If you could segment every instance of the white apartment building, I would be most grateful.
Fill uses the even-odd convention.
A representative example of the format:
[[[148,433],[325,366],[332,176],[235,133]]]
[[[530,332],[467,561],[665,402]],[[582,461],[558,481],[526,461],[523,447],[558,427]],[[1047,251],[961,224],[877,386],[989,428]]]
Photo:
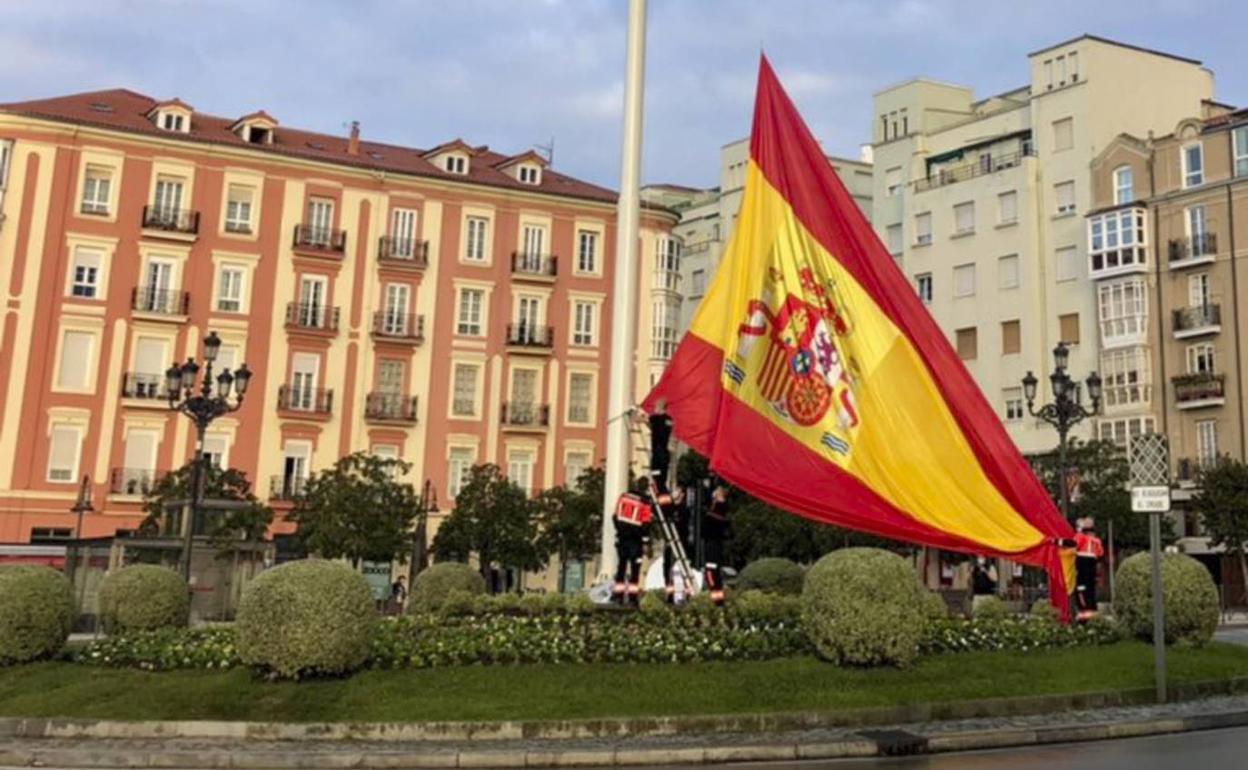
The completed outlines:
[[[702,189],[670,185],[651,185],[643,188],[642,195],[644,200],[671,208],[681,214],[681,221],[672,229],[683,245],[679,260],[683,299],[679,314],[679,332],[676,339],[688,329],[699,302],[719,266],[723,249],[734,228],[742,199],[749,153],[749,138],[735,141],[722,147],[720,157],[720,185],[714,188]],[[829,155],[828,160],[859,206],[869,218],[872,213],[873,164],[865,160],[853,160]]]
[[[1088,213],[1091,207],[1091,162],[1120,134],[1168,133],[1184,116],[1200,114],[1203,101],[1213,98],[1213,75],[1196,61],[1086,35],[1029,54],[1027,85],[978,101],[969,87],[920,78],[879,91],[874,98],[872,219],[877,230],[1025,453],[1049,450],[1057,443],[1053,428],[1027,416],[1020,381],[1029,369],[1041,380],[1039,403],[1051,401],[1047,378],[1053,367],[1051,351],[1061,339],[1070,345],[1070,374],[1080,381],[1095,368],[1105,379],[1105,412],[1096,425],[1082,424],[1076,434],[1119,439],[1144,425],[1143,415],[1152,414],[1148,344],[1140,336],[1121,334],[1123,313],[1146,313],[1146,299],[1111,282],[1132,279],[1099,268],[1092,276]]]

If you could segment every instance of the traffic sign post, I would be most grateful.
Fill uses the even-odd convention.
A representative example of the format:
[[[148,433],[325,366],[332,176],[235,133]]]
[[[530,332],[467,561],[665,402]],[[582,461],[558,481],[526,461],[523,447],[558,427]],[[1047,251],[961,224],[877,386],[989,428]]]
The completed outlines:
[[[1150,518],[1150,550],[1152,566],[1151,580],[1156,699],[1163,704],[1167,699],[1163,593],[1162,595],[1160,532],[1161,517],[1170,510],[1169,462],[1167,441],[1164,435],[1151,433],[1135,437],[1130,444],[1130,462],[1132,511],[1148,513]]]

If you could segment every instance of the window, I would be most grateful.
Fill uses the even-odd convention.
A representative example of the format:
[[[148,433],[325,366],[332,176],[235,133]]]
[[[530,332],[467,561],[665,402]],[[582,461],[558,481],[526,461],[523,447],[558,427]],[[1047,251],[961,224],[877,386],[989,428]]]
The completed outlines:
[[[1121,449],[1129,449],[1129,444],[1132,439],[1145,434],[1155,432],[1155,419],[1150,416],[1140,416],[1114,419],[1110,420],[1098,419],[1097,424],[1097,430],[1098,438],[1103,441],[1111,441]]]
[[[1147,299],[1146,284],[1143,278],[1133,278],[1119,281],[1103,283],[1098,286],[1098,311],[1103,345],[1110,347],[1117,345],[1143,342],[1147,329]]]
[[[459,299],[457,333],[461,335],[476,336],[482,336],[482,310],[484,295],[484,291],[480,289],[461,289]]]
[[[591,460],[590,453],[586,451],[570,451],[565,454],[565,485],[571,487],[578,484],[579,479],[589,468],[591,464]]]
[[[1208,233],[1206,210],[1205,205],[1197,205],[1186,209],[1185,225],[1190,242],[1190,257],[1194,258],[1214,254],[1213,242]]]
[[[488,219],[481,217],[467,217],[466,222],[466,243],[465,260],[483,263],[486,259],[486,241],[488,229]]]
[[[312,450],[310,442],[290,440],[286,442],[283,448],[283,469],[281,490],[277,490],[283,496],[287,498],[302,492],[304,481],[308,478],[310,459]]]
[[[238,185],[230,185],[228,189],[225,224],[226,232],[243,233],[250,233],[252,229],[252,206],[253,190],[249,187]]]
[[[163,119],[161,124],[163,129],[171,131],[183,132],[185,119],[183,115],[169,112],[166,112],[161,114]]]
[[[183,179],[170,177],[158,177],[155,189],[154,203],[151,214],[161,223],[176,224],[181,215],[184,187]]]
[[[466,174],[467,170],[467,161],[466,157],[459,155],[449,155],[445,157],[444,166],[446,171],[453,174]]]
[[[1190,345],[1186,349],[1187,374],[1211,374],[1215,373],[1214,348],[1212,343],[1201,343]]]
[[[975,360],[977,357],[977,329],[973,327],[956,330],[956,346],[959,357],[963,360]]]
[[[1059,341],[1066,343],[1068,345],[1075,345],[1080,343],[1079,313],[1076,313],[1059,315]]]
[[[11,162],[13,144],[11,140],[6,140],[0,139],[0,190],[6,189],[7,183],[8,170]]]
[[[509,479],[527,495],[532,493],[533,489],[532,485],[533,479],[534,451],[527,450],[512,450],[508,452],[508,465],[507,474]]]
[[[1057,249],[1055,258],[1056,264],[1056,281],[1060,282],[1076,280],[1079,276],[1079,263],[1077,250],[1076,246],[1066,246]]]
[[[308,353],[295,353],[292,358],[292,375],[289,400],[289,408],[298,410],[311,411],[316,408],[316,391],[318,379],[320,360],[319,355]]]
[[[417,213],[414,209],[397,208],[392,211],[390,233],[391,239],[389,256],[401,258],[412,258],[415,253],[415,241]]]
[[[1065,181],[1054,185],[1056,204],[1056,212],[1059,216],[1068,214],[1072,214],[1076,212],[1075,191],[1075,183],[1072,181]]]
[[[903,252],[903,242],[902,225],[898,223],[889,225],[886,227],[886,241],[889,252],[894,256],[900,256]]]
[[[1019,287],[1019,259],[1017,254],[1000,257],[998,261],[998,268],[999,288],[1004,289],[1009,289]]]
[[[479,365],[467,363],[455,363],[453,377],[453,388],[451,414],[457,417],[476,417],[476,386],[480,369]]]
[[[1053,122],[1052,127],[1053,131],[1054,151],[1057,152],[1071,149],[1073,146],[1073,118],[1065,118]]]
[[[1150,353],[1148,348],[1139,347],[1106,351],[1101,354],[1100,361],[1104,404],[1106,408],[1125,407],[1133,405],[1147,404],[1151,398],[1151,378]]]
[[[926,245],[932,243],[931,222],[931,216],[930,212],[924,212],[916,215],[915,219],[916,245]]]
[[[966,297],[973,296],[976,292],[975,269],[974,263],[957,266],[954,269],[954,297]]]
[[[926,305],[930,305],[933,298],[933,288],[932,277],[930,273],[916,275],[916,290],[921,301]]]
[[[334,211],[334,204],[333,200],[322,198],[309,198],[307,209],[308,242],[312,245],[328,246],[332,239],[332,234]]]
[[[61,389],[78,390],[86,390],[91,382],[90,371],[94,338],[93,333],[82,331],[66,331],[63,336],[57,378],[57,387]]]
[[[475,449],[467,447],[450,447],[448,461],[448,483],[447,488],[452,499],[456,498],[462,489],[470,480],[472,468],[475,462]]]
[[[1067,58],[1069,67],[1070,80],[1072,83],[1077,82],[1079,78],[1078,63],[1078,56],[1077,51],[1072,51],[1067,54]]]
[[[674,354],[677,344],[680,307],[680,299],[667,297],[655,300],[652,304],[652,349],[651,356],[656,359],[667,360]]]
[[[1093,273],[1123,269],[1134,269],[1146,264],[1146,230],[1144,222],[1145,212],[1140,209],[1130,209],[1097,216],[1089,220],[1089,245],[1091,269]]]
[[[680,267],[681,243],[679,239],[671,237],[661,237],[657,245],[657,271],[669,273],[679,273]]]
[[[597,255],[598,233],[593,231],[581,230],[578,234],[577,271],[581,273],[597,273]]]
[[[892,197],[901,193],[902,186],[901,176],[902,172],[901,167],[895,167],[886,170],[885,175],[885,197]]]
[[[237,313],[242,311],[243,285],[245,271],[242,267],[234,265],[223,265],[220,271],[217,304],[217,311]]]
[[[569,375],[569,388],[567,422],[571,424],[585,425],[591,423],[591,411],[593,376],[587,373],[574,372]]]
[[[518,177],[520,182],[534,185],[539,184],[540,178],[540,170],[537,166],[523,165],[518,168]]]
[[[1054,86],[1053,67],[1053,59],[1048,59],[1044,61],[1044,78],[1046,82],[1046,86],[1047,90],[1051,90]]]
[[[325,322],[327,280],[322,276],[309,276],[305,275],[300,278],[300,300],[298,308],[298,325],[303,327],[320,328],[324,326]]]
[[[123,494],[136,495],[146,494],[152,485],[156,461],[156,454],[159,435],[156,431],[136,429],[126,431],[123,454],[123,463],[120,480]]]
[[[595,304],[590,302],[574,301],[574,313],[573,344],[580,346],[591,346],[595,344]]]
[[[81,428],[70,425],[53,425],[50,434],[50,444],[47,480],[51,482],[75,483],[77,479],[81,440]]]
[[[1216,462],[1218,455],[1217,420],[1201,420],[1196,422],[1197,444],[1197,462],[1202,469],[1212,467]]]
[[[228,468],[229,438],[227,434],[216,434],[210,433],[205,436],[204,445],[204,454],[207,460],[212,466],[222,469]]]
[[[395,336],[405,336],[414,331],[408,329],[408,311],[410,295],[410,287],[406,284],[389,283],[385,288],[385,299],[382,330],[384,334]]]
[[[1121,166],[1113,171],[1114,189],[1114,204],[1119,205],[1134,202],[1133,169],[1129,166]]]
[[[702,269],[692,270],[691,279],[691,297],[700,297],[705,294],[706,286],[706,271]]]
[[[1007,422],[1014,422],[1021,421],[1025,415],[1024,403],[1021,388],[1007,388],[1003,390],[1004,412],[1004,417]]]
[[[96,166],[88,166],[85,173],[83,188],[83,196],[80,209],[83,214],[107,215],[109,211],[111,184],[111,173],[109,169]]]
[[[1017,195],[1016,191],[1010,191],[998,194],[998,223],[1004,225],[1012,224],[1017,222]]]
[[[96,298],[100,290],[99,280],[103,256],[101,252],[89,249],[76,248],[73,256],[72,279],[70,290],[70,296],[81,298]]]
[[[1203,147],[1199,142],[1182,147],[1183,188],[1187,188],[1203,184]]]
[[[973,233],[975,229],[974,202],[965,202],[954,206],[955,224],[955,235],[960,235]]]
[[[1248,124],[1234,129],[1233,134],[1233,152],[1234,172],[1235,176],[1243,176],[1248,175]],[[0,185],[3,181],[3,177],[0,175]]]
[[[1021,336],[1020,321],[1016,320],[1006,321],[1001,323],[1002,344],[1002,355],[1016,354],[1021,351]]]
[[[137,337],[134,342],[133,366],[131,372],[127,374],[123,394],[126,398],[139,398],[156,399],[164,396],[164,372],[169,363],[168,344],[164,338]]]

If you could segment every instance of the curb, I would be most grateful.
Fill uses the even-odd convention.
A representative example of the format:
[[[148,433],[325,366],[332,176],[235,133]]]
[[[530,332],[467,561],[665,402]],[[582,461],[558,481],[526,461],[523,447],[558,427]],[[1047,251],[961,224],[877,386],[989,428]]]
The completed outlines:
[[[323,770],[348,767],[391,768],[526,768],[682,765],[739,762],[815,760],[903,756],[1129,738],[1248,726],[1248,709],[1190,717],[1030,729],[969,732],[925,735],[898,730],[865,731],[842,740],[820,743],[783,743],[731,746],[628,748],[624,746],[574,749],[442,750],[435,749],[387,751],[378,749],[344,752],[316,752],[240,751],[227,745],[217,749],[147,750],[128,747],[41,748],[36,746],[0,747],[0,765],[14,767],[54,766],[68,768],[181,768],[199,770],[222,770],[226,768]]]
[[[752,733],[764,734],[826,728],[853,728],[985,717],[1018,716],[1152,704],[1155,696],[1152,687],[1127,690],[987,699],[945,703],[919,704],[825,712],[785,712],[769,714],[542,721],[374,723],[290,723],[223,721],[119,721],[49,718],[0,718],[0,739],[176,739],[300,741],[355,741],[385,744],[418,742],[431,743],[461,741],[555,740],[658,737],[695,734]],[[1248,676],[1223,680],[1171,684],[1171,702],[1195,700],[1206,697],[1248,693]]]

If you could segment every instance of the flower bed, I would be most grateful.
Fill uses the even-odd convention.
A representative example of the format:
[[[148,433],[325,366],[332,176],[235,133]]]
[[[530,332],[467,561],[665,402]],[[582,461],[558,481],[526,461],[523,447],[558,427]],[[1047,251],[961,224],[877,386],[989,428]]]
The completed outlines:
[[[1098,620],[1084,624],[1063,625],[1044,617],[1013,615],[1007,617],[974,619],[954,618],[929,620],[920,645],[920,654],[938,654],[959,652],[1008,650],[1025,652],[1033,650],[1109,644],[1122,640],[1123,636],[1119,626],[1110,620]]]

